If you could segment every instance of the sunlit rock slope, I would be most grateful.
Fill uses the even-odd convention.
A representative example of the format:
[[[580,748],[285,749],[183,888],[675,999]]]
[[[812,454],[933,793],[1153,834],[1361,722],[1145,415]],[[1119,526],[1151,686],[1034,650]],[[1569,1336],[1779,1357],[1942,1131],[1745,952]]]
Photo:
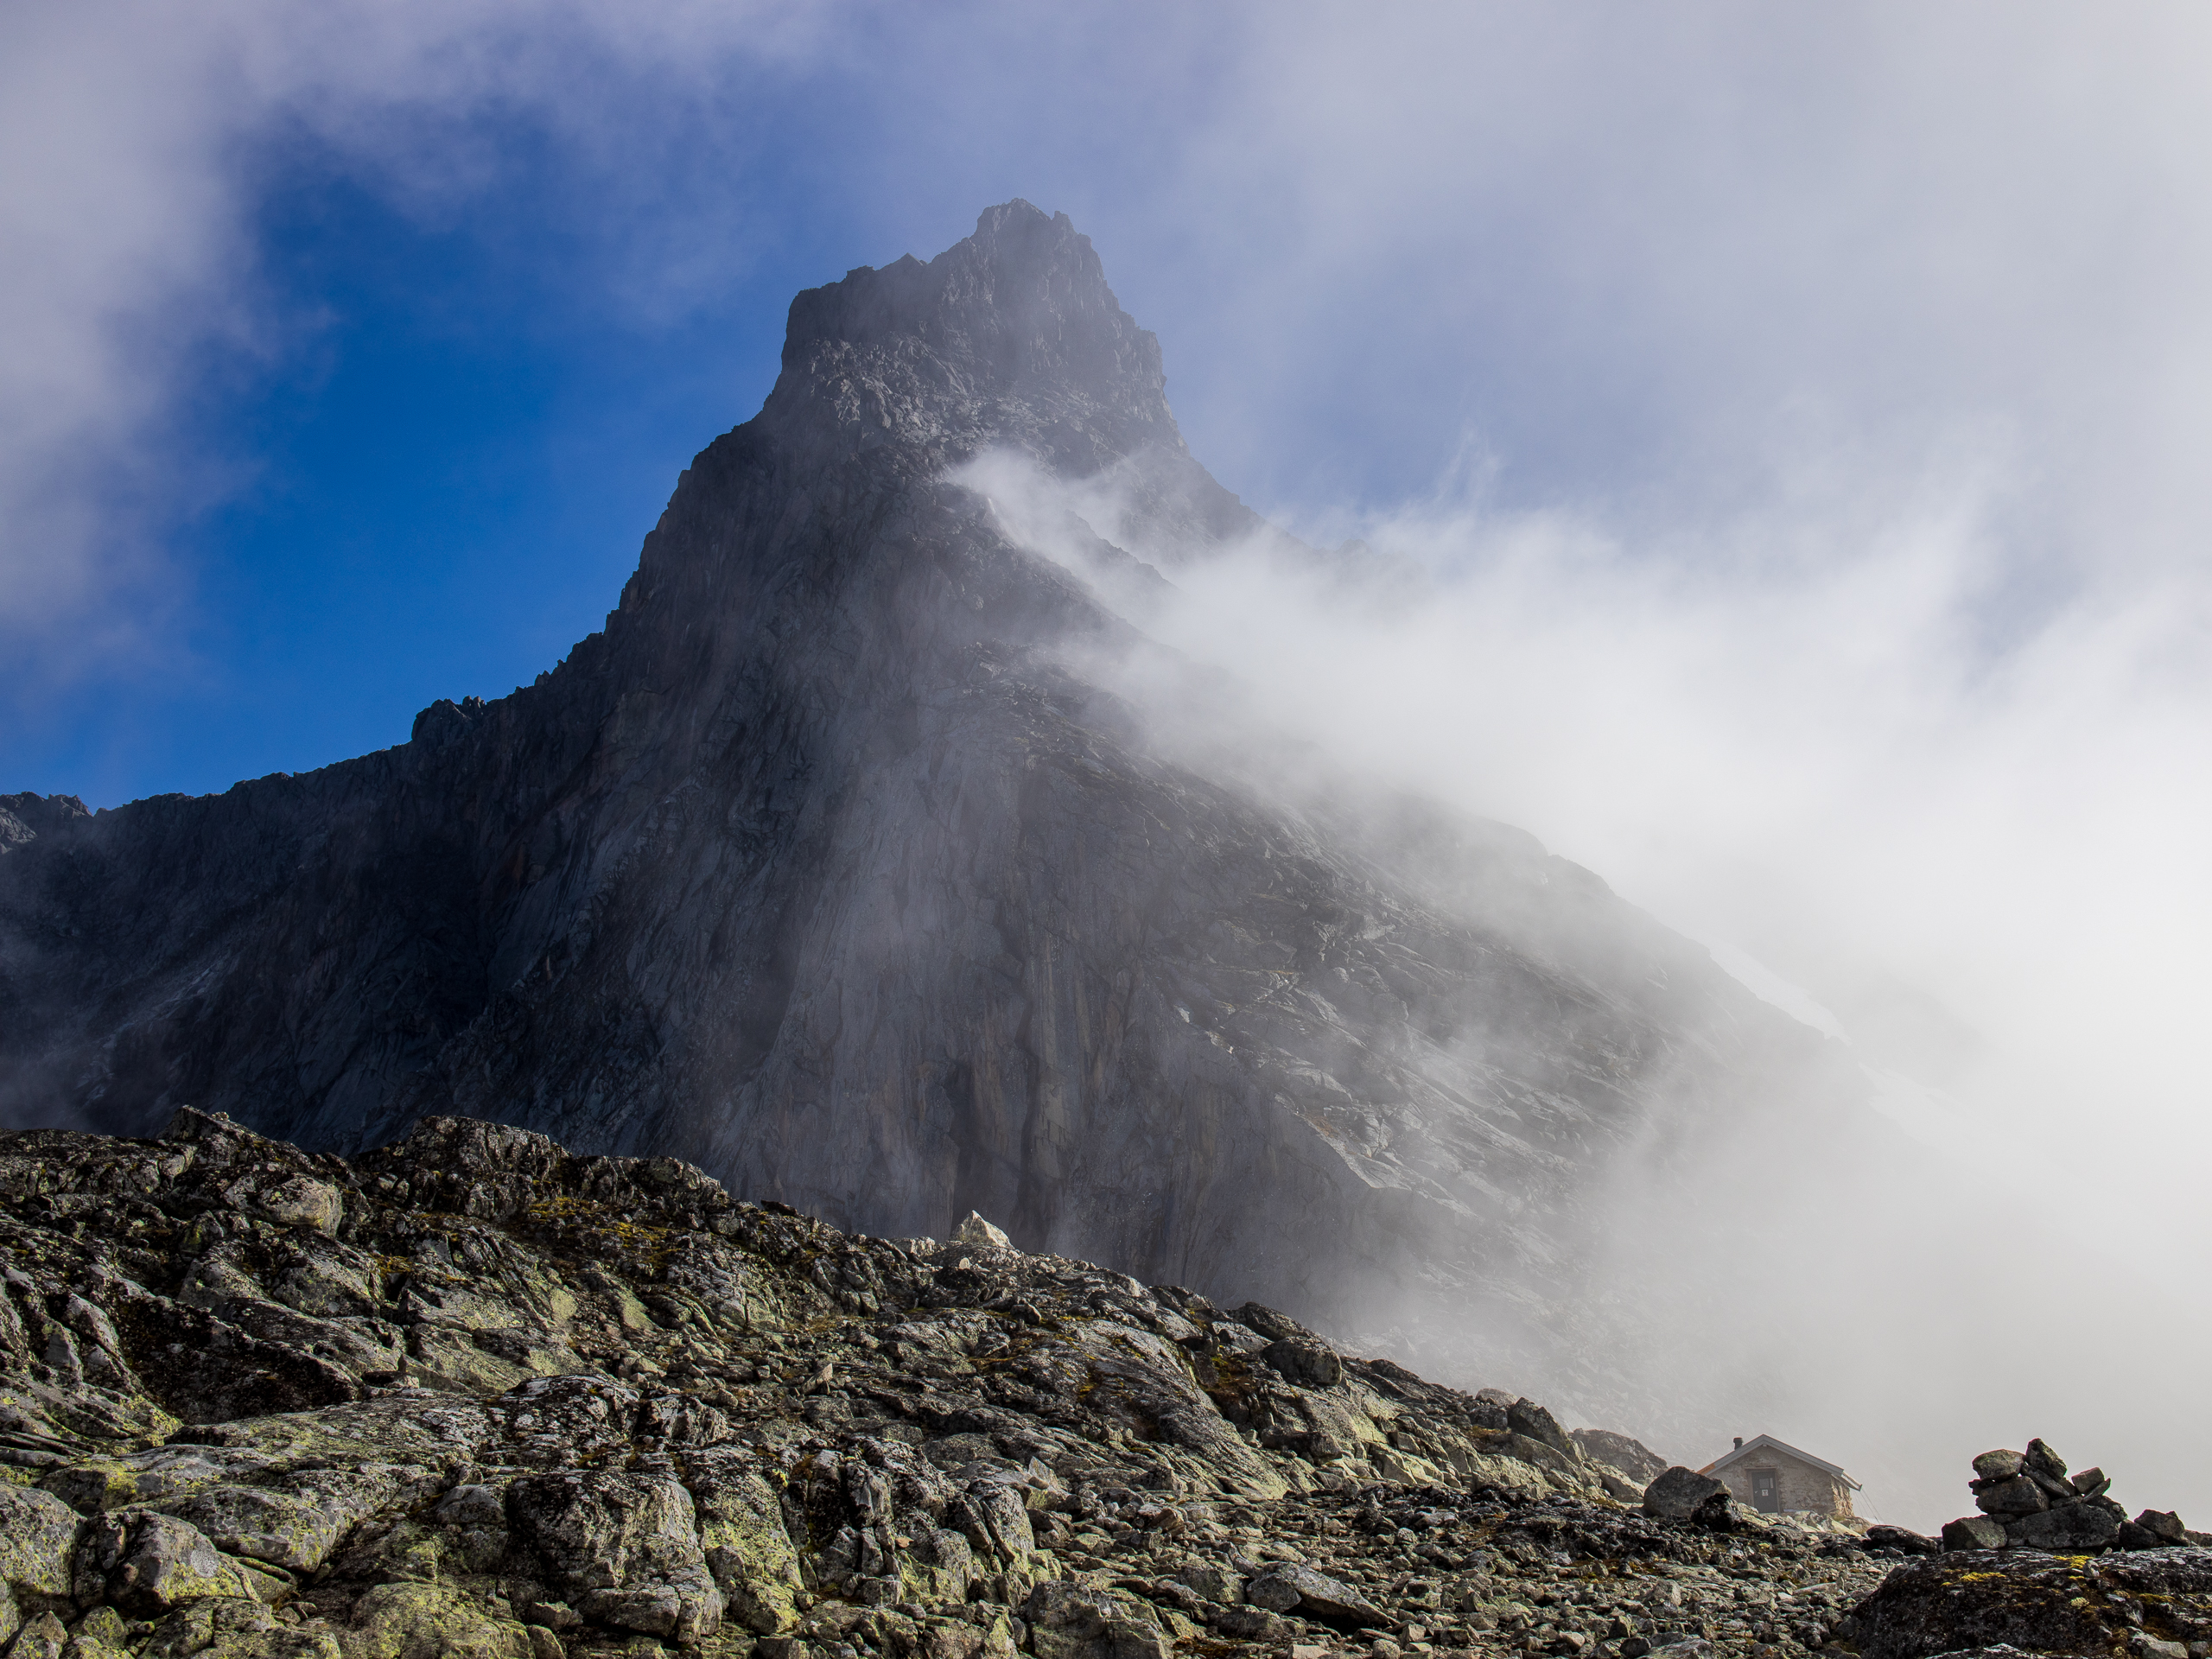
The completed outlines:
[[[1459,1393],[1338,1348],[1267,1306],[1230,1308],[1072,1259],[1017,1252],[978,1217],[947,1242],[851,1236],[779,1206],[741,1203],[678,1160],[575,1157],[534,1134],[444,1118],[351,1162],[308,1154],[189,1110],[151,1141],[46,1132],[0,1136],[0,1638],[14,1658],[289,1659],[545,1659],[681,1651],[775,1659],[1135,1659],[1344,1647],[1631,1659],[1682,1638],[1778,1659],[1816,1647],[1882,1573],[1877,1542],[1720,1509],[1701,1523],[1643,1514],[1619,1471],[1591,1459],[1534,1401]]]

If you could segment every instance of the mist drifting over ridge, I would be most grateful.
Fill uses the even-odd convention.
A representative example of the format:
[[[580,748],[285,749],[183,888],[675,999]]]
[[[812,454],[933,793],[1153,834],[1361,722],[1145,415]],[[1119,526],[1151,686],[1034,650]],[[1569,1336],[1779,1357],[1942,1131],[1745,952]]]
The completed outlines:
[[[1143,708],[1164,741],[1281,798],[1408,794],[1531,827],[1697,940],[1760,996],[1841,1041],[1883,1129],[1845,1132],[1786,1112],[1684,1160],[1648,1143],[1616,1154],[1588,1293],[1647,1306],[1637,1366],[1687,1419],[1630,1424],[1655,1441],[1724,1435],[1729,1421],[1793,1423],[1806,1442],[1848,1446],[1872,1512],[1925,1527],[1955,1507],[1939,1452],[1990,1414],[1989,1332],[2031,1325],[2044,1300],[2162,1328],[2181,1353],[2208,1352],[2195,1281],[2205,1249],[2191,1173],[2082,1135],[2086,1100],[2117,1087],[2185,1096],[2189,1063],[2157,1036],[2183,1014],[2190,894],[2156,861],[2137,892],[2111,880],[2054,896],[2050,873],[2090,863],[2131,824],[2192,824],[2199,779],[2104,747],[2111,731],[2185,753],[2191,708],[2179,649],[2190,625],[2149,599],[2114,607],[2087,596],[2018,639],[1992,638],[1977,607],[2004,579],[1979,480],[1867,510],[1873,488],[1833,486],[1700,535],[1675,529],[1631,553],[1616,531],[1568,512],[1504,513],[1465,486],[1357,525],[1366,538],[1324,555],[1271,530],[1202,557],[1146,542],[1106,480],[1070,488],[1001,454],[959,473],[1035,548],[1109,593],[1158,645],[1084,665]],[[2124,1448],[2147,1467],[2171,1457],[2165,1433],[2100,1403],[2105,1352],[2092,1343],[2004,1381],[1998,1408]],[[2165,1004],[2108,1003],[2087,985],[2171,963]],[[1089,527],[1154,562],[1164,581],[1096,556]],[[1448,1340],[1400,1330],[1432,1367],[1451,1365]],[[1575,1400],[1572,1378],[1544,1376],[1550,1395]]]
[[[1969,1233],[1936,1269],[1852,1234],[1836,1245],[1875,1317],[1886,1274],[1936,1271],[2023,1295],[2044,1280],[2018,1260],[2023,1209],[2122,1289],[2069,1288],[2061,1305],[2085,1318],[2140,1281],[2162,1342],[2201,1341],[2202,1085],[2185,1039],[2202,1009],[2208,727],[2202,449],[2206,224],[2190,172],[2201,137],[2200,24],[2170,15],[2085,22],[2036,7],[1785,22],[1719,7],[1684,31],[1566,8],[1396,18],[1357,30],[1315,12],[1245,34],[1135,198],[1077,165],[1034,91],[1106,99],[1170,77],[1114,49],[1120,29],[911,40],[912,84],[873,80],[848,97],[934,112],[939,137],[849,181],[915,200],[869,221],[868,257],[939,245],[977,202],[1020,191],[1069,207],[1109,251],[1132,308],[1169,338],[1178,409],[1221,475],[1318,543],[1354,537],[1426,572],[1421,595],[1351,603],[1312,573],[1263,577],[1235,559],[1170,573],[1179,605],[1148,624],[1164,644],[1230,671],[1291,733],[1405,787],[1527,829],[1668,924],[1760,963],[1833,1014],[1916,1129],[2001,1182],[1936,1192]],[[165,607],[200,604],[190,558],[114,522],[99,456],[132,453],[181,383],[171,358],[123,351],[113,319],[176,322],[181,339],[252,321],[251,190],[221,158],[304,108],[360,175],[428,221],[499,189],[496,143],[454,156],[437,142],[493,105],[547,108],[591,164],[585,209],[624,197],[710,95],[634,120],[670,73],[710,90],[796,63],[810,94],[842,35],[830,12],[760,41],[705,12],[650,28],[576,7],[528,54],[502,54],[520,15],[494,7],[377,20],[367,51],[332,52],[303,14],[226,14],[180,54],[175,35],[130,30],[102,80],[140,107],[73,153],[91,190],[165,211],[105,216],[120,248],[61,239],[100,280],[17,282],[12,314],[59,349],[12,377],[8,604],[18,633],[73,646],[58,683],[158,638]],[[758,253],[772,222],[720,197],[709,219],[639,209],[652,257],[582,263],[640,316]],[[1971,1355],[1948,1366],[1967,1440],[2049,1433],[2115,1465],[2110,1392],[2059,1366],[2033,1419],[1982,1433]],[[496,672],[458,652],[379,692],[382,742],[432,697],[529,678],[552,650]],[[94,26],[48,23],[11,59],[25,75],[112,43]],[[982,183],[944,156],[1007,143],[1063,184]],[[75,197],[32,193],[20,171],[10,223],[72,237]],[[1009,72],[1057,49],[1099,71],[1066,82]],[[593,626],[612,582],[580,582],[563,641]],[[188,787],[343,752],[301,743]],[[1380,451],[1395,470],[1378,485],[1331,454]],[[1420,491],[1466,428],[1472,464]],[[43,777],[0,782],[79,788],[40,751]],[[727,135],[698,148],[717,163],[747,153]],[[1218,48],[1166,35],[1179,66]]]

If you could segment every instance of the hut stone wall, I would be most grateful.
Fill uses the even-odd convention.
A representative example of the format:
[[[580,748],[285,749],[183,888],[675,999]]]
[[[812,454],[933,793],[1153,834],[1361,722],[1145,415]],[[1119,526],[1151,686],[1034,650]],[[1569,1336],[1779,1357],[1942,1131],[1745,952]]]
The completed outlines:
[[[1815,1512],[1844,1519],[1853,1518],[1850,1488],[1825,1471],[1769,1448],[1763,1448],[1715,1474],[1736,1498],[1749,1507]],[[1773,1472],[1777,1478],[1777,1497],[1764,1504],[1755,1498],[1754,1473]]]

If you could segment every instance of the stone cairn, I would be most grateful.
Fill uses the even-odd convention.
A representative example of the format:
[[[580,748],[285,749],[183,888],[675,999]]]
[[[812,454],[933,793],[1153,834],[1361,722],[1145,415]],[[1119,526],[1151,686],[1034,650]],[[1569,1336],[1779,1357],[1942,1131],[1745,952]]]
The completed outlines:
[[[2107,1495],[2112,1481],[2096,1466],[2069,1477],[2066,1464],[2041,1439],[2035,1439],[2024,1452],[1995,1449],[1974,1459],[1971,1485],[1980,1513],[1947,1522],[1941,1533],[1945,1550],[2024,1548],[2065,1554],[2161,1548],[2197,1542],[2174,1513],[2146,1510],[2130,1522],[2123,1507]]]

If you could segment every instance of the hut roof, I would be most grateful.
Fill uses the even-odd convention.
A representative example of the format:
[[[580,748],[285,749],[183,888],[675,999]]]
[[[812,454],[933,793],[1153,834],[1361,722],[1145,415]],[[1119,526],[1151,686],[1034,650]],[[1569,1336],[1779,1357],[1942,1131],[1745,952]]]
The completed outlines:
[[[1860,1490],[1861,1484],[1840,1467],[1768,1435],[1763,1433],[1743,1442],[1733,1450],[1697,1471],[1709,1477],[1760,1451],[1770,1451],[1790,1457],[1842,1480],[1852,1491]]]

